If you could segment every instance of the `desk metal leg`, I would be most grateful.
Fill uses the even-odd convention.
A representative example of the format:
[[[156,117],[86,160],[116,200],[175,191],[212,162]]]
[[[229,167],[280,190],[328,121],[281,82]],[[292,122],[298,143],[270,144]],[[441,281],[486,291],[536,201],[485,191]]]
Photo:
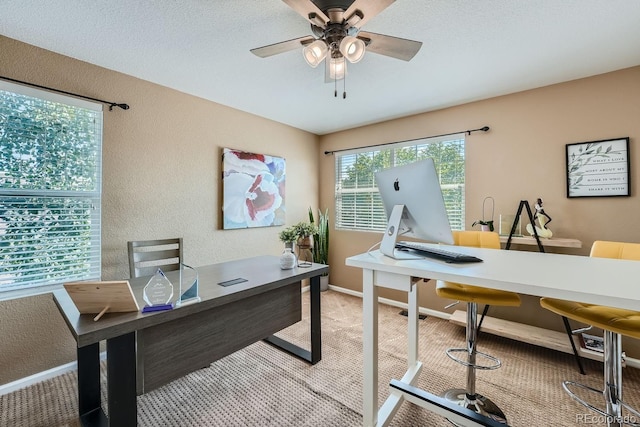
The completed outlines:
[[[128,427],[137,425],[136,377],[135,331],[121,336],[112,338],[107,340],[107,371],[109,422],[109,426]]]
[[[321,360],[321,315],[320,276],[315,276],[310,279],[310,309],[311,331],[311,363],[315,364]]]
[[[277,347],[293,355],[314,365],[320,361],[322,356],[321,349],[321,315],[320,276],[315,276],[310,278],[310,327],[311,351],[307,350],[274,335],[272,335],[264,339],[268,343]]]
[[[377,422],[378,396],[378,289],[373,282],[373,270],[363,269],[363,366],[364,370],[363,375],[363,422],[365,427],[376,426]]]
[[[410,281],[408,296],[407,349],[407,370],[401,379],[402,383],[409,385],[414,385],[418,379],[422,369],[422,364],[418,359],[418,334],[419,330],[418,323],[419,319],[418,310],[418,289],[417,282],[410,278],[406,279]],[[392,388],[389,396],[378,411],[378,426],[388,426],[405,399],[406,395]]]
[[[418,362],[418,341],[419,335],[418,322],[419,318],[418,309],[419,308],[418,301],[418,287],[416,283],[411,285],[411,290],[408,295],[408,352],[407,356],[408,362],[408,370],[412,370],[415,369]]]
[[[415,385],[420,375],[423,366],[419,359],[418,342],[419,344],[419,321],[418,286],[418,282],[412,281],[408,295],[408,334],[407,339],[408,343],[407,354],[407,358],[408,364],[407,371],[401,380],[408,384]]]
[[[100,375],[99,344],[95,343],[84,347],[79,347],[77,351],[78,375],[78,400],[80,421],[83,426],[108,426],[107,420],[101,408]]]

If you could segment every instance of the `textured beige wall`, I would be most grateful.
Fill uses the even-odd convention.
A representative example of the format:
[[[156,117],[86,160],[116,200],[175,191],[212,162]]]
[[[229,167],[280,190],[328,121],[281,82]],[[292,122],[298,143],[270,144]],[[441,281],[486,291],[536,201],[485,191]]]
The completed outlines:
[[[515,214],[520,200],[529,200],[532,207],[537,197],[543,197],[545,210],[553,219],[550,226],[555,236],[580,239],[583,243],[583,249],[563,251],[570,254],[588,255],[591,244],[595,239],[640,242],[638,189],[640,185],[640,150],[637,145],[640,132],[640,66],[629,69],[409,117],[324,136],[321,140],[320,152],[410,139],[490,126],[491,131],[474,133],[466,139],[466,222],[468,230],[475,219],[482,219],[482,201],[488,195],[495,199],[495,221],[500,213]],[[631,197],[591,198],[567,199],[566,193],[565,144],[614,138],[630,136],[631,180]],[[345,258],[365,251],[381,239],[380,233],[335,230],[332,235],[330,257],[332,284],[361,292],[362,271],[344,265]],[[562,325],[558,317],[540,308],[537,298],[526,296],[522,308],[493,308],[492,315],[561,331]],[[320,155],[320,171],[323,177],[320,192],[320,205],[330,207],[334,218],[335,157]],[[424,284],[419,304],[440,311],[448,301],[436,298],[432,284]],[[636,341],[625,344],[629,356],[640,358],[640,347]],[[387,291],[381,294],[386,297],[406,300],[404,295]],[[532,265],[524,274],[536,275],[536,266]],[[453,309],[465,309],[459,305]]]
[[[102,269],[104,280],[128,277],[126,242],[132,240],[183,236],[185,262],[194,266],[262,254],[279,255],[283,248],[277,236],[282,227],[221,231],[221,149],[225,147],[286,157],[287,161],[287,224],[306,219],[308,206],[317,207],[318,193],[317,136],[189,95],[5,38],[0,36],[1,75],[102,99],[129,103],[131,110],[116,109],[104,112]],[[30,375],[75,360],[75,343],[49,294],[0,303],[0,385]]]
[[[220,231],[220,151],[223,146],[284,156],[287,160],[287,223],[303,220],[308,206],[328,207],[334,219],[334,157],[322,155],[323,151],[409,139],[490,125],[491,132],[473,134],[467,138],[467,226],[480,217],[483,198],[490,195],[496,199],[496,213],[514,213],[520,200],[543,197],[546,210],[553,218],[552,229],[557,236],[581,238],[585,248],[567,253],[585,255],[594,239],[640,241],[640,227],[634,224],[640,205],[637,198],[639,153],[635,146],[640,129],[640,80],[640,67],[401,119],[320,137],[130,77],[17,42],[0,36],[1,74],[94,97],[130,103],[131,110],[105,111],[103,162],[103,279],[127,277],[126,240],[182,235],[185,240],[185,261],[196,265],[259,254],[280,254],[279,228],[229,231]],[[0,385],[75,359],[75,344],[49,294],[0,303]],[[565,194],[564,148],[569,143],[631,136],[632,198],[566,199]],[[361,272],[344,266],[344,258],[362,252],[381,239],[380,234],[334,230],[331,236],[331,284],[361,291]],[[538,307],[537,298],[527,297],[521,309],[497,309],[491,314],[559,330],[559,320]],[[445,302],[436,298],[430,284],[423,285],[421,305],[442,311]],[[640,358],[640,350],[631,343],[626,347],[629,356]],[[383,292],[383,296],[403,300],[405,295]]]

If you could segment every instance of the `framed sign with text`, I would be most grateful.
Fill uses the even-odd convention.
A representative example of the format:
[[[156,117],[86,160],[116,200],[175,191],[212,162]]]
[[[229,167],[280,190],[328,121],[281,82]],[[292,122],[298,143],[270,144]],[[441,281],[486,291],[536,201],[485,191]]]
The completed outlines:
[[[569,144],[566,145],[567,182],[567,198],[577,197],[626,196],[630,196],[629,179],[630,174],[629,147],[629,137],[613,139]]]

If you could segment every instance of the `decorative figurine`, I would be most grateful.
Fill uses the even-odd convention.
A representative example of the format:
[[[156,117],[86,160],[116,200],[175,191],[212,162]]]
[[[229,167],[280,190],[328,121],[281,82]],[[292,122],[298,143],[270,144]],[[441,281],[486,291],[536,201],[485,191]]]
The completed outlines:
[[[538,236],[542,238],[551,238],[553,234],[551,230],[546,225],[552,221],[551,216],[547,215],[542,206],[543,202],[541,198],[538,198],[535,207],[536,212],[533,217],[534,221],[538,221],[539,226],[535,226],[535,230]],[[527,224],[526,228],[528,233],[532,235],[535,233],[531,224]]]

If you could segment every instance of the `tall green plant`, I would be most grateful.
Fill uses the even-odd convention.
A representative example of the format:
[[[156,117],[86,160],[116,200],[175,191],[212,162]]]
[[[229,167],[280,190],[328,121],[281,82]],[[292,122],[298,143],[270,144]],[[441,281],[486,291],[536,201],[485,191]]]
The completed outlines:
[[[329,238],[329,221],[328,208],[324,214],[318,209],[317,233],[314,236],[313,258],[315,263],[328,264]],[[316,223],[311,207],[309,207],[309,221],[312,225]]]

